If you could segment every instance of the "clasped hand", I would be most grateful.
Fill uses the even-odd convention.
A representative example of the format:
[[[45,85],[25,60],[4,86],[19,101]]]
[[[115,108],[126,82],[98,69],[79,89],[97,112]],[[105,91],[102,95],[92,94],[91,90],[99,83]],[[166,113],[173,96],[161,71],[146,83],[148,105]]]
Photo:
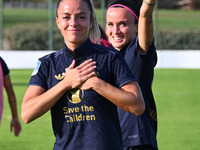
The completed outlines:
[[[92,81],[88,80],[91,78],[97,76],[96,73],[95,68],[96,70],[96,62],[91,59],[89,59],[80,64],[79,66],[75,67],[75,60],[72,61],[71,65],[67,68],[65,69],[65,73],[61,74],[66,77],[63,80],[63,82],[66,87],[66,89],[73,89],[77,88],[78,89],[82,89],[87,90],[92,88],[92,84],[91,83]]]

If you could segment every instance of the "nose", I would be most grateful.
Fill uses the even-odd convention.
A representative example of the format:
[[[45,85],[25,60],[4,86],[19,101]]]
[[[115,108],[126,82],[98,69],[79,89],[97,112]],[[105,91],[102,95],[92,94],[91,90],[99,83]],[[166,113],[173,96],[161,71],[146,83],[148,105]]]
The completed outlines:
[[[119,27],[116,25],[113,27],[113,32],[114,34],[118,34],[120,31]]]
[[[75,26],[77,23],[76,17],[74,17],[72,16],[69,22],[70,27],[71,26]]]

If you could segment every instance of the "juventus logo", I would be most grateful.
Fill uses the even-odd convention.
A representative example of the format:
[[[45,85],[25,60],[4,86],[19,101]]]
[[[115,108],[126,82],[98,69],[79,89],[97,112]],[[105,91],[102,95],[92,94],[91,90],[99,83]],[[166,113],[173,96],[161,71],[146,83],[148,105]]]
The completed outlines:
[[[69,90],[67,93],[67,98],[69,101],[70,102],[74,104],[80,103],[81,101],[82,98],[83,100],[84,92],[83,90],[72,89],[74,90]]]

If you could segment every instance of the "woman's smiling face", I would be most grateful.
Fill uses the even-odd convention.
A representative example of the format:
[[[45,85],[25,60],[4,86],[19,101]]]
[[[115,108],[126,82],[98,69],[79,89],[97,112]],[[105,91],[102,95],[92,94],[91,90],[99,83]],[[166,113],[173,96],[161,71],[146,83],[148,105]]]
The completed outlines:
[[[138,29],[136,24],[135,23],[135,18],[132,13],[128,10],[124,8],[118,7],[115,7],[108,9],[106,17],[106,33],[108,37],[108,41],[112,44],[112,46],[118,50],[120,50],[127,44],[131,41],[136,38],[137,33]]]
[[[92,25],[91,16],[90,10],[89,9],[87,3],[81,0],[63,0],[57,10],[57,14],[58,16],[56,19],[56,21],[57,25],[61,32],[64,38],[65,42],[69,49],[71,46],[69,45],[77,45],[77,47],[83,43],[89,36],[89,32]]]

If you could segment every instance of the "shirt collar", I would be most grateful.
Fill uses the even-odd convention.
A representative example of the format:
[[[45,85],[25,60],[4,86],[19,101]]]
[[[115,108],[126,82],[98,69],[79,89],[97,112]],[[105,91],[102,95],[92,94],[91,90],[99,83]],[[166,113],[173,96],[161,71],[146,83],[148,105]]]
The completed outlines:
[[[84,42],[84,43],[75,49],[74,48],[75,55],[76,53],[76,58],[87,56],[91,51],[92,49],[91,48],[93,44],[89,38]],[[73,57],[70,51],[66,45],[64,45],[64,50],[66,54],[67,55],[71,57]]]
[[[136,42],[138,42],[138,36],[137,38],[131,41],[124,46],[120,51],[122,54],[124,56],[126,52],[126,50],[133,46],[135,43]]]

